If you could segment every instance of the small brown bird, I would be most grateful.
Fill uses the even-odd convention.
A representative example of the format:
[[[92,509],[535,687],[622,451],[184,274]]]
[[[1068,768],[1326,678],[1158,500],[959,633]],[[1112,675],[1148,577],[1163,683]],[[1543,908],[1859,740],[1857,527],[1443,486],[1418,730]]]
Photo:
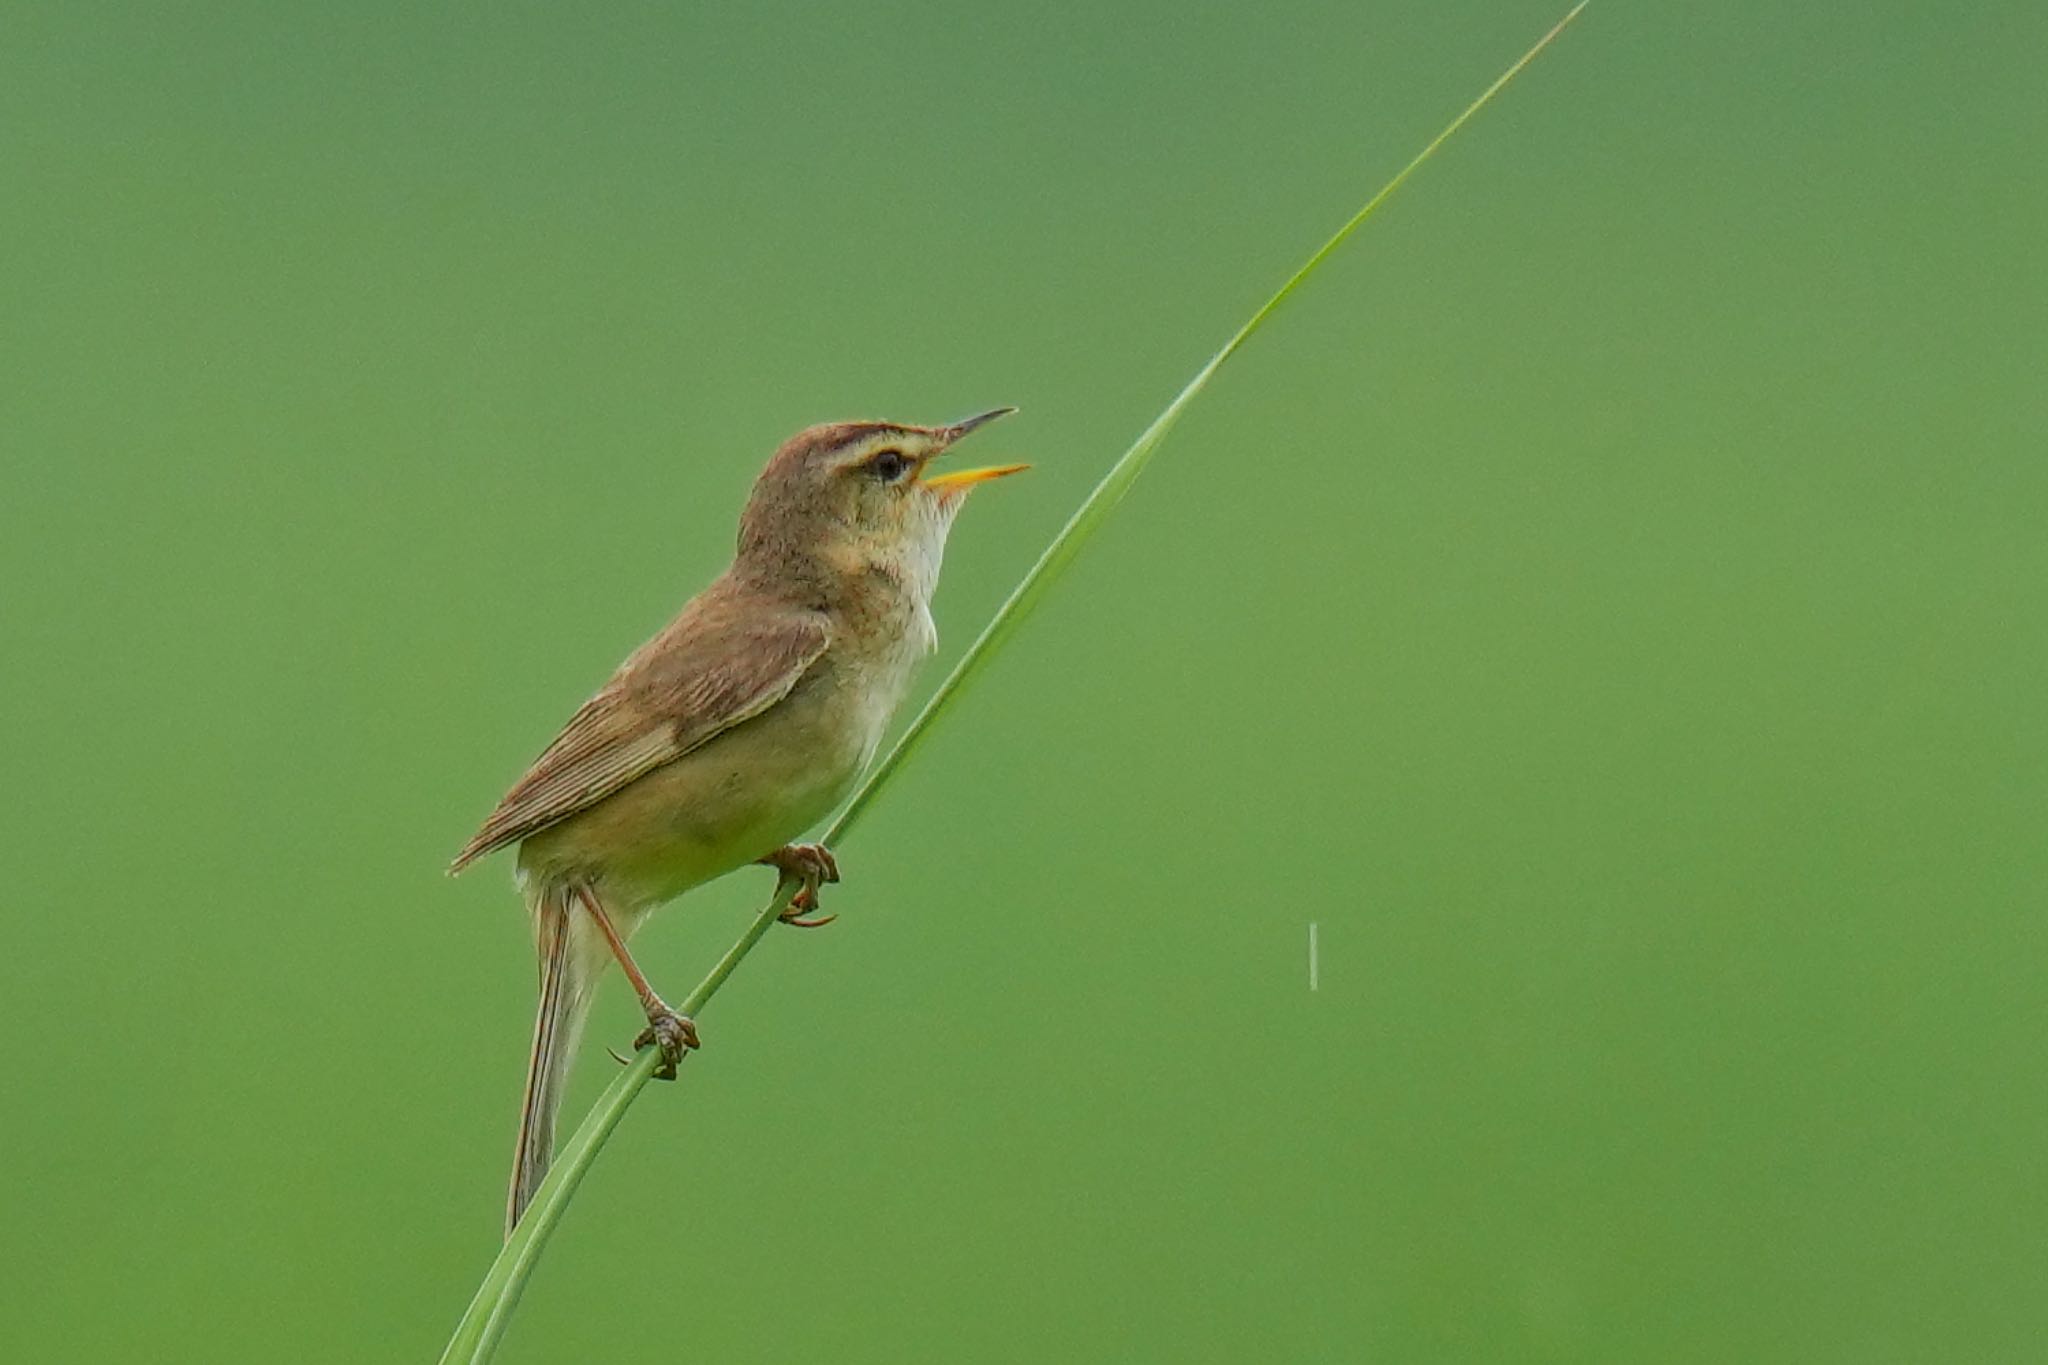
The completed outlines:
[[[929,608],[950,526],[972,487],[1026,467],[1008,465],[925,476],[926,466],[968,433],[1015,410],[1001,407],[944,427],[858,421],[813,427],[788,440],[768,461],[743,511],[733,565],[622,665],[578,711],[453,860],[451,875],[494,849],[518,843],[517,881],[531,912],[540,964],[539,1002],[508,1203],[508,1235],[545,1175],[552,1157],[556,1114],[573,1051],[607,957],[618,960],[649,1018],[635,1045],[661,1048],[660,1075],[672,1077],[683,1050],[699,1045],[694,1024],[662,1002],[630,955],[626,942],[651,909],[750,862],[766,863],[803,882],[785,921],[813,927],[819,884],[839,880],[834,857],[820,845],[791,843],[844,799],[873,756],[918,664],[937,644]]]

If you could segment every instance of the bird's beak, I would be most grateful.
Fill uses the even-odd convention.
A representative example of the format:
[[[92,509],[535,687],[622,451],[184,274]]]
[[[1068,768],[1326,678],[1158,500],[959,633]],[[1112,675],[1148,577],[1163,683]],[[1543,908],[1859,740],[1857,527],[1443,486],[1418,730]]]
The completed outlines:
[[[945,445],[949,446],[976,429],[1000,418],[1015,413],[1018,409],[1008,406],[990,410],[939,429],[939,433]]]
[[[921,480],[923,486],[945,497],[958,496],[977,484],[1023,471],[1029,468],[1027,463],[1010,464],[941,473]]]
[[[961,495],[977,484],[1016,473],[1030,467],[1019,463],[947,472],[921,479],[922,485],[945,498]],[[969,433],[980,427],[1017,411],[1015,407],[1000,407],[937,429],[947,448]]]

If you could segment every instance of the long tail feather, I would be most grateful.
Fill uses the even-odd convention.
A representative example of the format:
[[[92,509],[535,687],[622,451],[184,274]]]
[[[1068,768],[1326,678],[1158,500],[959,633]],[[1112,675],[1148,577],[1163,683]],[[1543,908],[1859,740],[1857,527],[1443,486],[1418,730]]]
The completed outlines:
[[[540,967],[539,999],[507,1208],[506,1231],[508,1237],[546,1175],[553,1158],[557,1112],[603,960],[601,944],[595,961],[569,910],[573,899],[564,888],[549,886],[540,889],[531,897]]]

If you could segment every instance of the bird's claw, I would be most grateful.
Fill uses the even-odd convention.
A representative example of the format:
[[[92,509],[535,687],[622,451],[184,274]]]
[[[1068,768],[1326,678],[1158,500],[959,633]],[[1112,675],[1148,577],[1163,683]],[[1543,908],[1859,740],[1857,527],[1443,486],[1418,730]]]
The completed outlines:
[[[820,927],[837,919],[836,915],[815,915],[819,905],[818,889],[823,884],[840,882],[840,876],[836,857],[823,844],[794,844],[785,846],[761,861],[776,868],[785,876],[799,879],[802,885],[779,917],[780,922],[802,928]]]
[[[653,1072],[654,1079],[671,1080],[676,1078],[678,1065],[685,1051],[700,1048],[700,1040],[693,1020],[663,1006],[650,1012],[648,1026],[635,1038],[633,1046],[636,1052],[650,1045],[659,1048],[659,1060]]]

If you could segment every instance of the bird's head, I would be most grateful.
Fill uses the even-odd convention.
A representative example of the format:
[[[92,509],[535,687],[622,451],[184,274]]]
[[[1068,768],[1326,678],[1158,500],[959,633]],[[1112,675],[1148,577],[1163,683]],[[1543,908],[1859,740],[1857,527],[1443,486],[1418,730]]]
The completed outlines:
[[[881,422],[848,422],[811,427],[790,439],[773,455],[756,482],[742,518],[739,547],[742,560],[815,561],[841,573],[862,574],[872,571],[910,575],[928,598],[953,519],[974,487],[1027,468],[1022,463],[935,472],[927,468],[970,432],[1016,410],[1006,406],[940,427]]]

